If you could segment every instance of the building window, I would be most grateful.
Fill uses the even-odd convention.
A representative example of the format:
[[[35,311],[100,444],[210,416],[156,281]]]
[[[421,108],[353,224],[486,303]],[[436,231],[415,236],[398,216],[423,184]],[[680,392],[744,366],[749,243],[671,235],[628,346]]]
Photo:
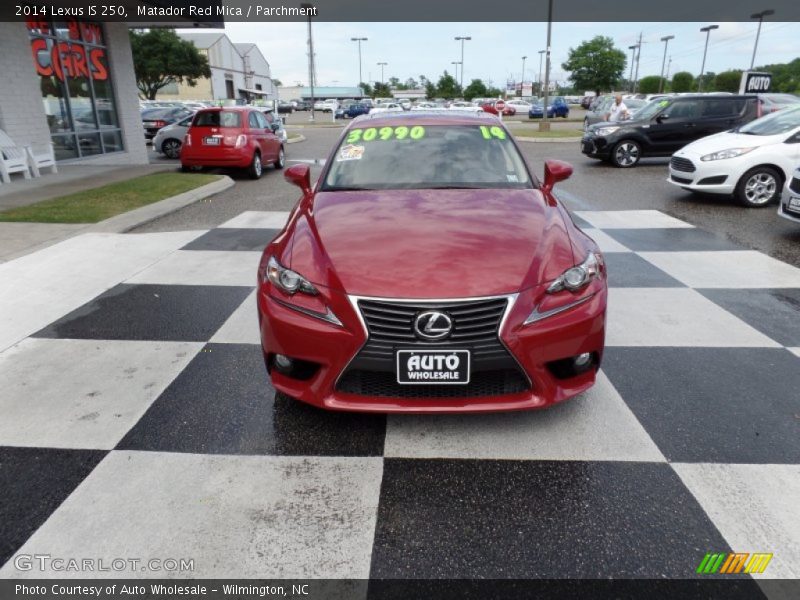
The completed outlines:
[[[234,99],[235,97],[234,84],[232,80],[231,79],[227,79],[225,80],[226,90],[226,97],[229,99]]]
[[[76,158],[124,150],[107,58],[107,48],[102,24],[70,20],[62,21],[34,19],[27,22],[35,67],[40,79],[40,88],[57,160]]]

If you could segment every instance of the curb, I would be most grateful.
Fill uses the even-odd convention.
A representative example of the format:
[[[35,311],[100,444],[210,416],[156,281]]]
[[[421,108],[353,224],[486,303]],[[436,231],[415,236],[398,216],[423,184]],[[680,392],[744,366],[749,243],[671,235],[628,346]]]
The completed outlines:
[[[582,137],[564,138],[529,138],[517,136],[514,136],[516,140],[520,142],[533,143],[573,143],[581,141]]]
[[[195,189],[133,210],[110,218],[95,224],[87,224],[64,235],[58,235],[53,238],[0,258],[0,264],[28,255],[73,237],[87,233],[124,233],[145,224],[199,201],[233,187],[235,183],[230,177],[224,176],[219,180],[205,185]]]
[[[301,142],[306,140],[307,138],[301,134],[296,138],[292,139],[287,139],[286,144],[292,144]]]
[[[133,210],[110,218],[90,226],[84,233],[124,233],[139,226],[146,224],[168,214],[172,213],[198,201],[226,190],[234,186],[235,182],[228,176],[223,175],[221,179],[175,196]]]

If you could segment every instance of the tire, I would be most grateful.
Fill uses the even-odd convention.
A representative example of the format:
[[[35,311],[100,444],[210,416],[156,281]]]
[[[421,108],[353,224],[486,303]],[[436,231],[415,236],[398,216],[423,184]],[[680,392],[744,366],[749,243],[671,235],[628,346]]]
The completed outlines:
[[[783,177],[776,169],[766,166],[760,166],[752,169],[743,175],[738,182],[734,192],[734,196],[738,202],[744,206],[752,208],[763,208],[779,200],[782,192],[783,184]]]
[[[181,141],[174,138],[169,138],[162,143],[161,148],[162,153],[167,157],[172,159],[176,159],[180,157]]]
[[[248,176],[252,179],[256,180],[260,178],[263,172],[263,166],[261,162],[261,156],[257,151],[253,156],[251,163],[247,170]]]
[[[284,168],[285,164],[285,154],[284,147],[282,144],[279,150],[278,157],[273,164],[276,169],[280,169]]]
[[[615,145],[611,154],[611,161],[614,166],[620,168],[630,168],[635,167],[638,163],[641,156],[641,148],[639,144],[632,140],[622,140]]]
[[[188,166],[182,164],[180,168],[182,173],[188,173],[192,171],[192,168]]]

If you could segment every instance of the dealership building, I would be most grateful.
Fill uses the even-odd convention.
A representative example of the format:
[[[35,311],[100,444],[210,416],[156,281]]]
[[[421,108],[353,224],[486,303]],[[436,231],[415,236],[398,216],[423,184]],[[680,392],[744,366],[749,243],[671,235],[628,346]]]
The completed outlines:
[[[0,126],[18,146],[32,145],[35,150],[52,142],[58,162],[79,161],[83,164],[110,165],[147,164],[148,158],[141,123],[138,92],[128,32],[130,27],[143,28],[151,26],[192,27],[223,27],[223,22],[195,23],[188,21],[169,23],[102,23],[71,19],[52,20],[48,17],[30,17],[25,21],[0,21],[0,70],[4,81],[0,88]]]

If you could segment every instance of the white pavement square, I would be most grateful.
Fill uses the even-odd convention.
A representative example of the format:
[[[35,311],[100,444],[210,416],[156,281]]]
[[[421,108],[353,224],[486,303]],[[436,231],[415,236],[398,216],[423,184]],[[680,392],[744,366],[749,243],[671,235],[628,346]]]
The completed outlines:
[[[290,213],[287,211],[246,211],[218,226],[221,228],[247,228],[282,229],[286,224]]]
[[[385,457],[541,460],[562,460],[666,462],[664,457],[605,375],[600,372],[595,387],[580,396],[548,410],[490,415],[392,416],[388,417],[384,453]]]
[[[0,265],[0,339],[0,351],[30,335],[188,243],[205,232],[199,231],[185,231],[176,233],[124,234],[84,234],[31,254]]]
[[[619,211],[575,211],[575,214],[595,227],[602,229],[629,229],[652,228],[694,228],[691,224],[665,214],[657,210],[621,210]]]
[[[800,269],[756,251],[719,251],[701,252],[640,252],[639,255],[686,285],[696,288],[800,288]]]
[[[369,572],[382,473],[381,458],[340,458],[220,456],[173,453],[116,451],[109,454],[25,544],[19,553],[71,557],[80,548],[80,555],[104,560],[106,564],[119,557],[194,559],[194,572],[171,574],[175,577],[224,578],[233,575],[243,578],[367,578]],[[17,571],[10,560],[0,571],[0,577],[65,577],[78,578],[86,576],[81,572]],[[136,577],[164,577],[168,572],[137,572]],[[96,572],[97,577],[120,577],[119,572]]]
[[[800,465],[726,464],[672,464],[682,480],[698,501],[727,541],[734,552],[761,553],[774,553],[773,557],[763,574],[754,574],[754,578],[783,579],[800,579],[800,520],[797,515],[800,504]]]
[[[256,344],[260,344],[260,333],[257,314],[256,297],[257,292],[255,289],[234,312],[211,339],[210,342],[215,343]]]
[[[789,352],[790,351],[797,356],[800,357],[800,347],[796,347],[798,348],[788,348]]]
[[[0,445],[7,446],[103,449],[113,449],[131,427],[135,425],[152,403],[203,347],[200,343],[50,339],[29,338],[0,354],[0,380],[6,382],[0,395]]]
[[[215,286],[243,286],[252,287],[256,286],[257,271],[262,252],[230,251],[185,251],[175,252],[129,279],[124,283],[137,284],[198,285]]]
[[[694,290],[685,288],[609,288],[609,295],[606,338],[606,346],[737,347],[781,347],[778,343],[756,330],[746,323],[723,309]]]
[[[631,252],[631,250],[602,231],[598,229],[590,228],[586,228],[582,230],[597,243],[603,253],[608,253]]]

